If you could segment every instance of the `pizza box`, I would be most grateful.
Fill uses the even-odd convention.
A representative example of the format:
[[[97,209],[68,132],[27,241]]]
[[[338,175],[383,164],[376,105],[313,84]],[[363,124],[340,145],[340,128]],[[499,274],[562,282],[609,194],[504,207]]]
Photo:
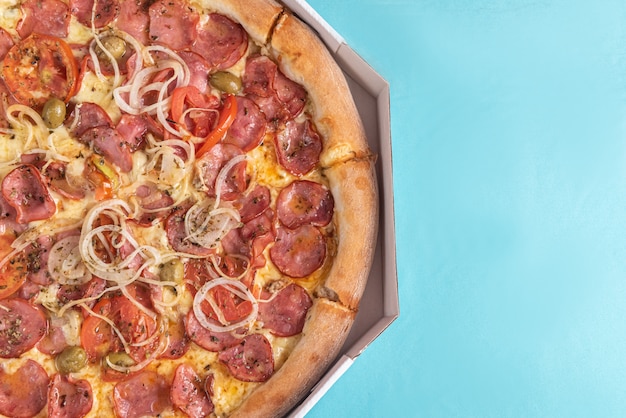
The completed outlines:
[[[367,284],[354,325],[338,357],[317,384],[289,415],[291,418],[304,416],[352,364],[368,345],[382,333],[399,316],[399,303],[396,264],[395,235],[390,120],[390,93],[389,84],[351,48],[333,28],[319,16],[311,6],[303,0],[283,0],[283,4],[318,33],[345,74],[353,96],[363,122],[370,147],[377,156],[376,167],[379,192],[379,229],[375,255]]]

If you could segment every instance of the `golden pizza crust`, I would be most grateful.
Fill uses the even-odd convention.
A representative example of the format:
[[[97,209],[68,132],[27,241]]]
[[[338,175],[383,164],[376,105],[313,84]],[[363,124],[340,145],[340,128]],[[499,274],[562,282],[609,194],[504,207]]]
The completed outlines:
[[[271,37],[272,52],[282,71],[290,78],[304,86],[313,105],[314,113],[312,117],[318,131],[324,139],[324,148],[320,157],[320,163],[323,168],[351,159],[368,157],[370,153],[362,123],[344,75],[324,44],[313,31],[294,15],[286,12],[278,21]]]
[[[283,7],[272,0],[192,0],[206,8],[229,17],[242,25],[248,34],[258,43],[265,44],[269,41],[270,35],[277,20],[283,11]]]
[[[277,417],[285,415],[315,384],[338,354],[355,318],[356,313],[338,304],[326,299],[316,299],[308,314],[307,322],[302,333],[302,338],[285,363],[267,382],[256,389],[231,416],[236,417]]]
[[[320,292],[329,292],[328,297],[336,297],[338,301],[348,308],[356,310],[366,285],[374,253],[377,236],[378,220],[378,194],[373,160],[368,158],[352,160],[337,164],[324,170],[324,175],[328,178],[330,189],[333,195],[335,203],[335,233],[337,241],[337,250],[324,287]]]

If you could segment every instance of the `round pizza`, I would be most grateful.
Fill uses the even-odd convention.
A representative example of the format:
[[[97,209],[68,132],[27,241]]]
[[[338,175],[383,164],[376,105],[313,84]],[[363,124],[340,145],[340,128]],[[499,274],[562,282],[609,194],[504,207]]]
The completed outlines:
[[[372,262],[378,221],[374,161],[344,75],[318,37],[283,5],[269,0],[5,0],[0,19],[0,412],[7,417],[132,417],[285,416],[306,394],[336,357],[354,321]]]

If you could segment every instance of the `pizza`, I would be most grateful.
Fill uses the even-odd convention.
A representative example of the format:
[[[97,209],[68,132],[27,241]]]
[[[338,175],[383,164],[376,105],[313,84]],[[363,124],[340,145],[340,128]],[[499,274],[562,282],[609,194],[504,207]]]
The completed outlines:
[[[310,390],[337,355],[356,317],[374,252],[378,222],[375,162],[344,75],[315,33],[284,6],[271,0],[3,0],[0,30],[0,415],[15,417],[132,417],[279,416],[287,414]]]

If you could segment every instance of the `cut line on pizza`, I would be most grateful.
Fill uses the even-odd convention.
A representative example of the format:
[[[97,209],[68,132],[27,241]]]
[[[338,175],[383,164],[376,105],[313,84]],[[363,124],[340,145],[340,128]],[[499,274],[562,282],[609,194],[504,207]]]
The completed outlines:
[[[378,208],[375,163],[345,77],[317,35],[285,7],[271,0],[2,0],[0,34],[0,415],[12,417],[283,417],[308,393],[338,354],[359,310],[377,240]]]

